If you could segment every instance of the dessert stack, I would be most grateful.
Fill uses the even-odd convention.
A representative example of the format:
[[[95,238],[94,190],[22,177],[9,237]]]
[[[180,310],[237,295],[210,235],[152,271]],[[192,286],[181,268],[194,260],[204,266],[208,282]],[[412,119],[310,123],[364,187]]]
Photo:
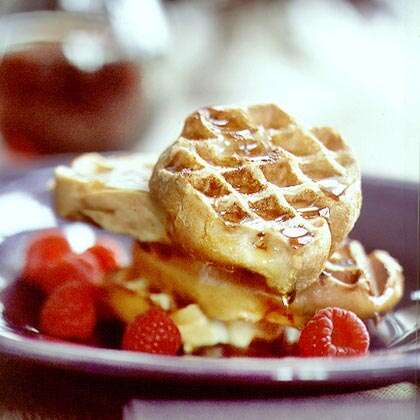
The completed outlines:
[[[109,275],[105,287],[105,299],[115,316],[129,325],[152,308],[165,311],[179,329],[184,353],[225,355],[234,352],[258,355],[260,346],[273,348],[286,347],[286,333],[290,328],[301,330],[318,311],[333,307],[353,313],[363,320],[391,310],[402,296],[404,279],[400,265],[385,251],[366,253],[361,243],[347,239],[360,213],[362,199],[360,168],[351,150],[338,133],[327,127],[306,129],[274,104],[243,107],[210,107],[201,109],[188,116],[179,138],[158,157],[136,154],[111,158],[89,153],[78,158],[68,167],[58,167],[55,174],[54,195],[57,212],[67,219],[90,221],[110,231],[129,235],[135,239],[132,264]]]

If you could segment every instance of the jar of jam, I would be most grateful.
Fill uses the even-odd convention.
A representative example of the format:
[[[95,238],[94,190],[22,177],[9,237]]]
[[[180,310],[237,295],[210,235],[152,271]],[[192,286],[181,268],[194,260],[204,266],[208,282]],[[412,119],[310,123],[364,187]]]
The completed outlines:
[[[124,150],[130,149],[141,136],[148,117],[144,84],[144,66],[141,58],[121,44],[121,38],[117,37],[106,13],[58,11],[54,10],[12,14],[0,17],[0,136],[9,150],[30,156],[55,153]]]

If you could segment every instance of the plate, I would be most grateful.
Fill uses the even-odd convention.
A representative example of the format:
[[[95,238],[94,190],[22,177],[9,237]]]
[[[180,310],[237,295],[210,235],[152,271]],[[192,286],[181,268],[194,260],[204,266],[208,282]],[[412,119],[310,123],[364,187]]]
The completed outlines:
[[[392,350],[374,349],[367,357],[343,359],[306,359],[290,357],[276,359],[246,358],[215,359],[191,356],[176,357],[158,356],[129,352],[113,349],[48,340],[42,337],[33,326],[32,318],[37,307],[27,302],[28,296],[16,287],[16,279],[21,268],[25,242],[30,232],[58,225],[65,230],[73,247],[85,247],[93,242],[99,230],[87,224],[66,222],[57,218],[52,208],[48,186],[52,178],[53,167],[37,169],[18,175],[0,177],[0,353],[6,356],[38,364],[97,374],[119,377],[127,377],[223,384],[243,384],[247,387],[265,385],[295,389],[305,387],[336,386],[374,386],[405,380],[414,381],[420,367],[419,346],[400,347]],[[380,247],[388,250],[401,261],[405,269],[407,280],[407,289],[401,306],[409,303],[410,290],[415,290],[416,283],[418,246],[416,237],[417,215],[417,188],[415,184],[393,182],[370,178],[364,181],[364,207],[362,215],[352,236],[363,241],[368,250]],[[21,310],[22,306],[33,308],[29,313]],[[119,237],[128,246],[130,240]]]

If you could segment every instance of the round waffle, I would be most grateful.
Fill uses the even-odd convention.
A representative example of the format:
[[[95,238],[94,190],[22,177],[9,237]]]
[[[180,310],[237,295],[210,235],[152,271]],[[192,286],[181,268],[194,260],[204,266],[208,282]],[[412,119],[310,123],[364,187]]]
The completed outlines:
[[[187,119],[180,137],[161,156],[155,167],[150,183],[150,189],[157,202],[167,214],[167,226],[173,241],[183,246],[185,250],[217,263],[245,268],[262,275],[269,286],[284,294],[305,289],[318,277],[327,259],[352,228],[359,214],[361,204],[360,171],[357,162],[340,136],[329,128],[318,128],[307,132],[275,105],[257,105],[246,108],[204,108],[190,115]]]
[[[402,269],[398,262],[385,251],[377,250],[367,255],[360,242],[353,240],[348,240],[330,257],[317,281],[300,293],[296,294],[294,302],[290,305],[290,309],[294,314],[302,316],[312,316],[317,310],[330,306],[334,306],[353,311],[362,319],[373,317],[375,314],[384,313],[392,309],[402,297],[404,285],[404,279]]]

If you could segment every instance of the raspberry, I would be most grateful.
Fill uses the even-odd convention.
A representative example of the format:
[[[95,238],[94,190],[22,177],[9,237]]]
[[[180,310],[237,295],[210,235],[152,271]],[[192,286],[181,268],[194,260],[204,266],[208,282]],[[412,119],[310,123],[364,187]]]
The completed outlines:
[[[118,257],[120,250],[117,244],[108,240],[102,240],[91,247],[85,251],[85,253],[93,255],[97,260],[102,270],[106,273],[116,270],[119,266],[118,261]]]
[[[126,350],[166,355],[175,355],[181,346],[181,336],[177,327],[170,317],[163,311],[159,309],[150,309],[144,314],[137,316],[133,322],[126,328],[123,338],[122,344],[122,348]]]
[[[56,288],[61,285],[70,281],[82,281],[95,286],[100,286],[102,283],[103,273],[96,259],[93,255],[85,254],[71,254],[73,253],[65,255],[53,264],[49,266],[45,267],[43,274],[38,279],[37,284],[42,290],[48,294],[52,292]]]
[[[91,287],[83,281],[74,281],[65,284],[57,288],[47,299],[43,305],[40,315],[40,331],[55,338],[85,340],[92,336],[96,322],[95,302],[91,292]]]
[[[369,345],[369,334],[364,324],[353,312],[334,307],[319,310],[306,325],[301,334],[298,344],[300,355],[308,357],[327,356],[343,357],[346,356],[359,356],[367,353]]]
[[[23,271],[22,276],[27,282],[36,284],[37,280],[43,275],[46,266],[49,266],[65,255],[71,252],[70,246],[63,234],[57,229],[51,229],[33,235],[26,250],[26,254],[25,265]]]

